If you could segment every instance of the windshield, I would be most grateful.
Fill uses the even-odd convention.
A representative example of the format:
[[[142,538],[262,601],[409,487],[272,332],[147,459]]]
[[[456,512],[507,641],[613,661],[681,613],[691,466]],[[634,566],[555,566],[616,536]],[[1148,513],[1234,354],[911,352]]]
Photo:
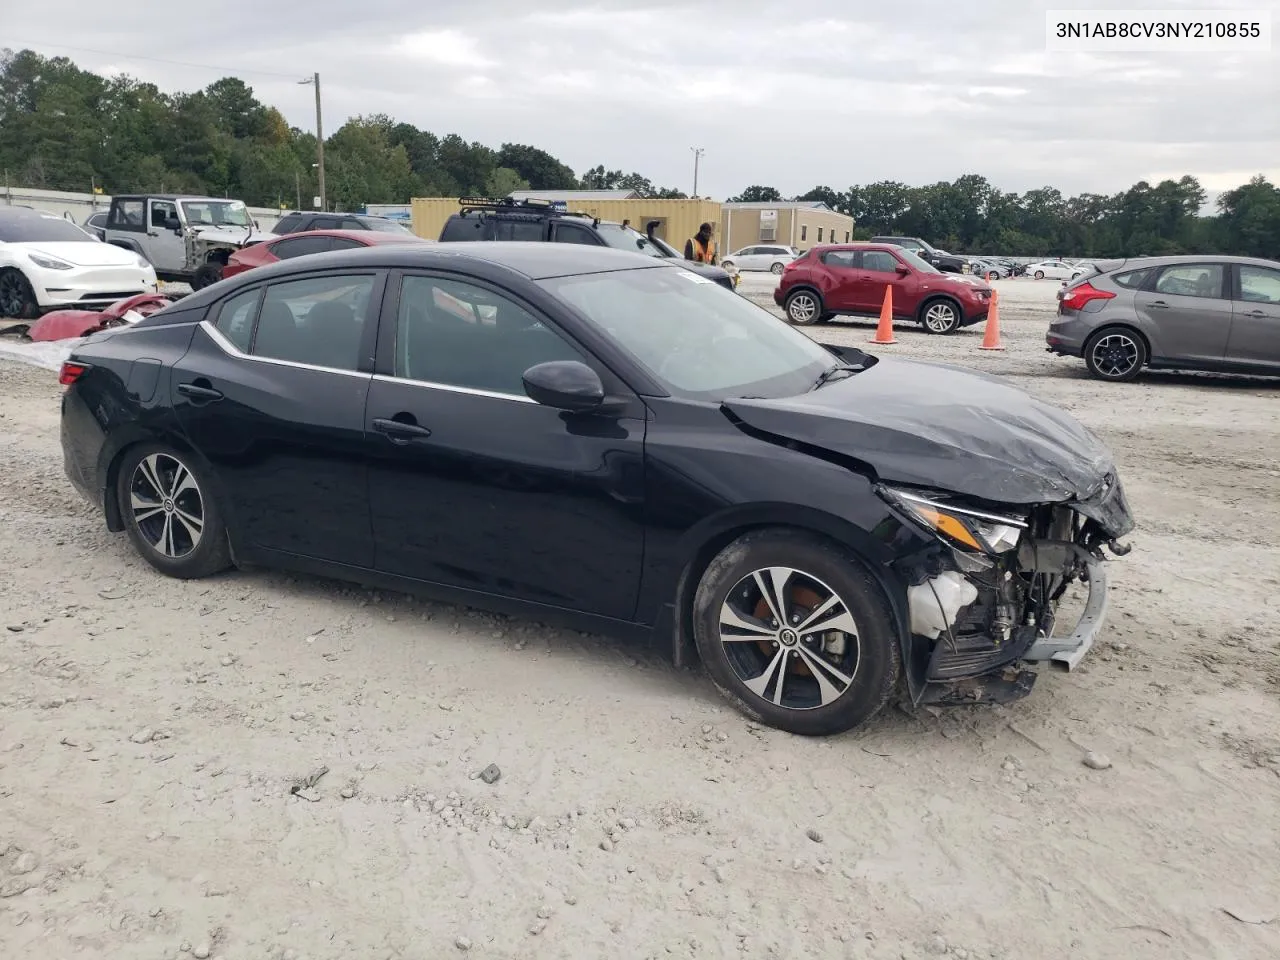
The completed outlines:
[[[772,314],[710,280],[679,266],[636,269],[541,280],[540,285],[576,308],[608,334],[675,396],[717,402],[728,398],[794,396],[810,390],[822,373],[838,363],[831,353]]]
[[[941,274],[942,272],[929,263],[912,251],[901,247],[897,252],[898,256],[919,272],[933,274]]]
[[[413,232],[401,223],[387,219],[369,218],[363,221],[370,230],[380,232],[398,234],[406,234],[412,236],[416,236]]]
[[[51,215],[35,214],[12,216],[0,215],[0,242],[11,243],[44,242],[99,242],[97,238],[70,221]]]
[[[241,201],[197,200],[180,202],[188,226],[219,226],[252,227],[252,222],[245,204]]]
[[[669,254],[654,244],[644,235],[629,226],[602,222],[597,225],[597,230],[601,238],[611,247],[661,258],[668,258]]]

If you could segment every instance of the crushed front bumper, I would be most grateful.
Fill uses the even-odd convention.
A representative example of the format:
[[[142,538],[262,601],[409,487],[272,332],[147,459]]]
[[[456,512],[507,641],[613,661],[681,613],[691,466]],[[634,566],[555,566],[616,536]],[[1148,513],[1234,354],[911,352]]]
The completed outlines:
[[[1089,592],[1084,611],[1072,632],[1068,636],[1056,637],[1050,634],[1037,640],[1021,658],[1031,662],[1049,662],[1062,665],[1069,671],[1077,667],[1093,646],[1106,621],[1109,604],[1107,592],[1107,581],[1104,565],[1101,561],[1094,560],[1085,564],[1088,575]]]

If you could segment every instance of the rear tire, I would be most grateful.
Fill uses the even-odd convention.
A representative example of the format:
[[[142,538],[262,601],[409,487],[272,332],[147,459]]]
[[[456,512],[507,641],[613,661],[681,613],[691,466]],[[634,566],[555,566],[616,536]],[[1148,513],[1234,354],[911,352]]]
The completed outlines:
[[[15,268],[0,270],[0,318],[26,320],[33,319],[39,314],[39,305],[32,286],[23,273]]]
[[[1085,345],[1083,353],[1087,369],[1093,377],[1110,382],[1130,382],[1138,377],[1149,358],[1145,340],[1135,332],[1125,327],[1109,327],[1098,331],[1089,338]]]
[[[892,611],[877,581],[856,556],[834,544],[801,531],[778,528],[749,532],[725,548],[705,570],[695,594],[693,616],[694,636],[702,661],[719,691],[744,714],[779,729],[809,737],[846,732],[875,715],[891,697],[900,676],[900,655]]]
[[[810,289],[800,289],[793,292],[786,297],[784,308],[788,322],[798,326],[805,326],[814,324],[819,320],[823,313],[820,295]]]
[[[785,267],[783,263],[778,262],[771,265],[770,270],[772,274],[780,276],[784,271]]]
[[[734,264],[732,260],[727,260],[720,263],[721,268],[727,271],[733,268]]]
[[[217,573],[232,565],[226,527],[210,483],[192,455],[157,442],[142,444],[128,451],[120,465],[116,483],[117,501],[127,534],[139,554],[159,572],[180,579],[194,579]]]

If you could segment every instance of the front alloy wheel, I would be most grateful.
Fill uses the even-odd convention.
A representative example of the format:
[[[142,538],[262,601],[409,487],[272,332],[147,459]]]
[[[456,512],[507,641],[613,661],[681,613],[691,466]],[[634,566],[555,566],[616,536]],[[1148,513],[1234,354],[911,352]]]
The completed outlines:
[[[218,506],[197,472],[192,469],[190,456],[159,444],[147,444],[128,453],[117,476],[117,502],[128,534],[138,552],[155,568],[166,574],[184,579],[204,576],[226,568],[230,562],[226,531]]]
[[[15,268],[0,270],[0,318],[21,319],[33,319],[38,312],[38,305],[33,288],[23,273]]]
[[[816,322],[821,315],[820,303],[816,294],[807,290],[802,290],[791,294],[786,301],[785,311],[789,322],[795,325],[810,325]]]
[[[944,335],[953,333],[960,325],[960,317],[958,309],[950,301],[936,301],[926,306],[923,318],[923,322],[927,331],[933,334]]]
[[[719,690],[745,714],[784,730],[808,736],[842,732],[868,719],[883,706],[897,682],[900,658],[893,617],[878,584],[859,561],[836,544],[796,530],[768,529],[746,534],[724,549],[705,570],[694,598],[694,637],[703,663]]]

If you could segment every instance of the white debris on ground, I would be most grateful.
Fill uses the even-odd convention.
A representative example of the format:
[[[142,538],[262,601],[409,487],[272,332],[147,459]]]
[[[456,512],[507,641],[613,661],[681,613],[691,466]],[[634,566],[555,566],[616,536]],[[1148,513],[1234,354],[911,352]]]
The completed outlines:
[[[918,711],[891,708],[860,731],[826,741],[792,737],[743,720],[694,672],[675,672],[660,656],[617,641],[316,579],[253,570],[187,583],[157,576],[66,482],[58,444],[58,386],[50,371],[0,360],[0,932],[0,956],[316,960],[442,958],[927,958],[1273,958],[1280,955],[1280,657],[1275,598],[1280,589],[1280,400],[1275,383],[1173,374],[1115,386],[1086,379],[1081,363],[1046,355],[1042,340],[1056,284],[1003,281],[1005,353],[979,353],[980,328],[936,338],[905,328],[883,353],[946,360],[1001,374],[1078,416],[1114,448],[1138,522],[1131,555],[1111,565],[1112,605],[1108,633],[1075,673],[1045,672],[1030,698],[1009,707]],[[873,324],[815,326],[817,338],[866,346]],[[746,276],[743,289],[766,300],[774,278]]]

